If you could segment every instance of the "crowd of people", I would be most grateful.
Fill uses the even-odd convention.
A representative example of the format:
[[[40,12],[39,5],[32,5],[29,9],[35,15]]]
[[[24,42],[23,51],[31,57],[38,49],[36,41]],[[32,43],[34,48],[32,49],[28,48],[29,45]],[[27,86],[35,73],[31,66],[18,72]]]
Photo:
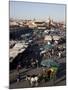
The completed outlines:
[[[58,47],[56,47],[52,49],[42,55],[42,58],[47,59],[47,58],[51,58],[53,55],[53,57],[56,56],[59,58],[63,57],[62,56],[63,51],[58,49]],[[39,66],[39,61],[37,59],[33,59],[33,57],[30,61],[30,66],[29,64],[30,68],[35,69],[33,68],[38,68]],[[22,67],[20,62],[17,66],[17,82],[21,81],[20,80],[20,70]],[[33,76],[32,79],[31,79],[32,81],[35,77],[36,76]],[[51,73],[51,71],[48,71],[48,73]],[[36,79],[38,80],[37,76]],[[31,80],[31,84],[32,84],[32,82]],[[48,77],[49,77],[49,76],[48,75]],[[38,83],[37,82],[37,84],[38,84]]]

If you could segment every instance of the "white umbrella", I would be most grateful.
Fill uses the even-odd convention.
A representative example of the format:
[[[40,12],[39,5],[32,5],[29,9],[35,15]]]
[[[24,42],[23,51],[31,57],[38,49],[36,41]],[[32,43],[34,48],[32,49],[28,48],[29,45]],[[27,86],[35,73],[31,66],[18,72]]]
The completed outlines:
[[[52,39],[53,38],[49,35],[46,35],[44,39],[46,41],[51,41]]]
[[[53,36],[53,40],[59,40],[60,38],[60,36],[55,35],[57,36]]]

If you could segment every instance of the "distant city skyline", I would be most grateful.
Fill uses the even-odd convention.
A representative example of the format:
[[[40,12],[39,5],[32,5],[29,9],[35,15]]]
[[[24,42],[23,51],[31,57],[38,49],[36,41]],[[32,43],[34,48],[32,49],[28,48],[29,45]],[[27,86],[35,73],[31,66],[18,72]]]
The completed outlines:
[[[19,19],[35,19],[44,20],[49,18],[47,17],[51,17],[51,19],[59,21],[64,21],[65,23],[65,12],[66,14],[65,10],[66,12],[65,8],[66,10],[66,5],[61,4],[57,4],[43,3],[35,3],[31,2],[17,1],[10,1],[10,9],[9,7],[10,18]]]

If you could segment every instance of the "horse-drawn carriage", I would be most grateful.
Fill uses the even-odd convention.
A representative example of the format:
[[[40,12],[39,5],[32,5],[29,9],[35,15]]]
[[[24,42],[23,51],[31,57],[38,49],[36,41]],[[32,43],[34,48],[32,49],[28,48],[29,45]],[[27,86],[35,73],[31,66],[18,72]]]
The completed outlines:
[[[36,68],[31,70],[27,72],[26,79],[27,81],[28,79],[28,83],[29,82],[31,86],[38,86],[41,81],[44,80],[46,83],[46,81],[54,79],[55,80],[56,79],[56,75],[58,68],[58,64],[55,62],[51,61],[47,60],[49,61],[46,60],[44,61],[42,61],[41,64],[42,67]],[[54,64],[54,65],[53,66],[53,64]]]

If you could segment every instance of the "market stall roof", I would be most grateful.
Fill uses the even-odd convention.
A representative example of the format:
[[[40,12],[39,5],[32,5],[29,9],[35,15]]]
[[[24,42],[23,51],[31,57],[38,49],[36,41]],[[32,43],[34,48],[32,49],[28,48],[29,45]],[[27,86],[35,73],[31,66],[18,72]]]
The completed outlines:
[[[20,53],[24,52],[28,45],[22,44],[23,43],[19,43],[15,44],[15,46],[11,49],[10,50],[9,57],[10,55],[10,62],[12,62],[15,57]]]
[[[41,66],[46,67],[58,67],[59,65],[57,62],[52,59],[45,59],[47,60],[42,60],[41,62]]]
[[[42,49],[43,49],[40,54],[42,54],[48,51],[53,48],[53,45],[51,44],[47,44],[43,46]]]
[[[51,41],[52,40],[52,36],[50,35],[46,35],[44,39],[46,41]]]
[[[66,44],[61,44],[63,45],[58,45],[59,48],[66,48]]]
[[[53,35],[53,40],[59,40],[60,38],[60,36],[56,35],[54,37]]]
[[[45,45],[44,46],[44,47],[46,50],[51,49],[53,48],[52,44],[48,44],[50,45],[47,44]]]

